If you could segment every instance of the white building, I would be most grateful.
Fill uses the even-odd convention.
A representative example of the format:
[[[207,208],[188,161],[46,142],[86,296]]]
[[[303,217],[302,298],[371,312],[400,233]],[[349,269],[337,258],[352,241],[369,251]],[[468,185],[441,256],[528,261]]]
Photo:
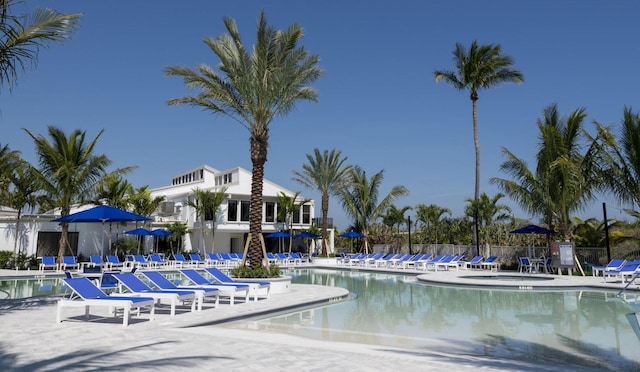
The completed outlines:
[[[186,171],[172,178],[171,185],[151,190],[153,196],[164,196],[165,200],[157,214],[153,216],[155,227],[160,227],[172,222],[186,222],[191,233],[186,236],[184,250],[203,252],[242,252],[249,229],[249,209],[251,189],[251,172],[241,167],[220,171],[204,164],[203,166]],[[277,220],[278,211],[277,196],[282,192],[291,197],[294,193],[264,178],[263,187],[262,225],[263,235],[289,228],[284,223]],[[188,201],[195,201],[194,190],[209,190],[213,192],[221,192],[226,187],[227,200],[221,205],[216,221],[199,221],[195,208],[188,206]],[[294,232],[311,228],[315,210],[313,199],[303,205],[293,217],[292,226]],[[307,249],[301,246],[303,242],[294,240],[293,250]],[[271,249],[278,248],[273,246],[277,241],[267,241]],[[202,241],[202,231],[203,227],[205,232],[204,247]],[[307,199],[299,195],[298,201]],[[215,234],[211,233],[215,226]]]
[[[151,228],[163,228],[174,222],[182,222],[186,223],[190,233],[185,236],[183,249],[187,251],[208,252],[242,252],[249,229],[249,208],[251,184],[251,172],[239,167],[224,171],[218,171],[207,164],[172,177],[170,185],[151,190],[152,197],[161,196],[166,197],[158,211],[151,216]],[[136,228],[136,222],[108,224],[94,223],[70,223],[69,228],[69,241],[74,252],[86,256],[106,253],[111,243],[123,237],[123,232]],[[49,221],[61,216],[54,214],[26,215],[21,218],[19,228],[19,251],[27,255],[57,254],[57,243],[61,229],[60,224]],[[282,222],[277,221],[277,195],[282,192],[292,197],[294,193],[266,179],[263,184],[263,224],[262,228],[264,235],[289,228]],[[189,200],[194,201],[194,189],[216,192],[225,189],[227,198],[220,207],[216,221],[200,221],[194,208],[187,205]],[[17,211],[4,208],[0,210],[0,251],[14,251]],[[312,199],[303,205],[298,213],[293,216],[292,226],[294,233],[311,228],[315,211]],[[280,242],[274,239],[266,239],[267,248],[273,251],[288,248],[288,240]],[[293,251],[307,250],[306,242],[301,240],[293,240]],[[144,252],[154,251],[153,239],[145,239]],[[333,230],[330,230],[328,250],[333,252]],[[89,204],[70,210],[73,213],[93,207]],[[202,231],[204,227],[204,247],[202,241]],[[307,199],[299,195],[299,200]],[[215,226],[215,234],[211,233]]]

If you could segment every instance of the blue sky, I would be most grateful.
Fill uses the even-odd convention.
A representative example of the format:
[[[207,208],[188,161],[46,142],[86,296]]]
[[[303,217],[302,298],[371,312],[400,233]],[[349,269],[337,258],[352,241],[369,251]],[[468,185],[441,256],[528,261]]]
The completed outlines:
[[[587,108],[587,129],[592,129],[592,121],[619,125],[625,105],[640,110],[638,100],[640,46],[637,16],[640,12],[639,1],[374,1],[155,1],[132,0],[125,2],[69,0],[65,1],[26,0],[26,8],[51,7],[63,13],[82,13],[81,26],[68,41],[41,51],[38,66],[20,75],[17,87],[11,92],[4,88],[0,95],[0,143],[21,151],[24,158],[36,163],[33,141],[21,128],[45,135],[48,124],[70,131],[82,128],[90,139],[105,128],[96,151],[107,154],[115,167],[135,165],[140,167],[127,177],[134,186],[167,186],[175,174],[205,164],[221,170],[240,166],[250,170],[248,131],[227,118],[192,108],[166,106],[166,99],[188,95],[180,78],[163,76],[164,67],[219,63],[201,40],[224,33],[223,16],[235,18],[246,45],[252,45],[259,11],[265,10],[270,25],[282,29],[297,21],[306,31],[301,44],[320,57],[324,75],[313,86],[320,94],[318,103],[300,103],[294,112],[272,123],[265,178],[315,199],[319,209],[319,195],[290,180],[294,169],[299,170],[313,149],[337,149],[371,175],[384,169],[383,194],[395,185],[405,185],[411,194],[397,201],[396,205],[436,204],[451,209],[455,217],[463,214],[465,199],[474,196],[474,157],[471,105],[467,92],[459,92],[444,83],[434,83],[433,70],[453,69],[452,52],[456,43],[501,44],[503,53],[511,56],[526,79],[523,85],[505,85],[479,93],[478,118],[481,159],[481,190],[493,197],[499,190],[487,181],[492,177],[506,177],[497,168],[505,160],[499,149],[504,146],[532,164],[539,135],[535,123],[544,108],[556,102],[563,116],[580,107]],[[580,215],[602,219],[602,201],[607,203],[609,218],[625,218],[620,208],[627,207],[602,196]],[[332,198],[329,212],[341,230],[350,224],[339,203]],[[520,218],[529,218],[508,197],[503,199]]]

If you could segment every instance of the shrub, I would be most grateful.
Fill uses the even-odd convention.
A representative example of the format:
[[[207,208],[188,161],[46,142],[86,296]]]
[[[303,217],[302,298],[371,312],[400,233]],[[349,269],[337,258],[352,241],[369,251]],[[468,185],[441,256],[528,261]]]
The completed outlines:
[[[231,270],[231,275],[238,278],[272,278],[279,277],[281,273],[280,268],[276,265],[270,265],[269,268],[262,266],[254,269],[249,266],[240,266],[235,268]]]
[[[3,268],[10,269],[8,268],[13,268],[13,260],[14,262],[13,256],[13,252],[9,251],[0,251],[0,267]]]

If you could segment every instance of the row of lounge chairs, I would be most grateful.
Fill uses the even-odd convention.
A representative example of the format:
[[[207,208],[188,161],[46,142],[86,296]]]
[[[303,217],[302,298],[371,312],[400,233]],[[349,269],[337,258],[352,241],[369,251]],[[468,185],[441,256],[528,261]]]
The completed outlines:
[[[155,287],[152,287],[132,272],[120,272],[108,274],[117,280],[120,292],[108,294],[86,277],[72,277],[70,273],[64,282],[73,292],[70,297],[58,300],[56,320],[59,324],[62,320],[62,309],[68,307],[85,307],[85,316],[89,316],[90,306],[106,306],[114,310],[113,315],[118,316],[116,309],[122,309],[123,321],[123,327],[128,325],[131,312],[135,308],[139,316],[141,308],[149,308],[151,321],[154,317],[156,303],[169,302],[170,306],[170,315],[175,317],[177,304],[190,305],[190,311],[201,311],[203,302],[208,299],[214,301],[214,308],[219,306],[220,297],[229,299],[229,305],[234,305],[238,299],[248,302],[252,297],[255,302],[261,297],[269,299],[270,287],[270,282],[249,282],[235,281],[216,268],[206,268],[206,274],[209,278],[198,271],[193,269],[185,269],[179,270],[190,284],[184,285],[178,285],[158,271],[136,271]]]
[[[469,261],[464,261],[463,255],[433,255],[428,253],[422,254],[391,254],[377,253],[367,254],[362,253],[351,256],[347,256],[337,257],[337,264],[345,266],[358,266],[382,268],[428,270],[434,271],[464,268],[467,269],[473,268],[498,270],[499,266],[496,255],[489,257],[485,260],[483,256],[477,256]]]
[[[617,280],[621,280],[623,283],[628,282],[635,281],[636,278],[640,276],[640,260],[635,260],[629,261],[622,259],[613,259],[605,266],[593,266],[592,269],[593,276],[598,276],[602,274],[604,283],[606,283],[608,278],[613,278]]]

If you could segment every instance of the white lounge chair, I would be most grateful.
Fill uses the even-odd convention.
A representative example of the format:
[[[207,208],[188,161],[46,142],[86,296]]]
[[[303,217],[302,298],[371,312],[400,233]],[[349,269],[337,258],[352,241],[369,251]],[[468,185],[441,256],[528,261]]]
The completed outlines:
[[[68,307],[85,307],[85,316],[88,317],[91,306],[105,306],[111,308],[123,308],[123,326],[128,327],[131,310],[136,307],[138,317],[142,307],[150,307],[150,320],[153,320],[155,315],[155,299],[148,297],[113,295],[109,295],[104,292],[93,284],[89,279],[82,277],[77,278],[67,278],[63,279],[67,286],[69,286],[77,296],[73,296],[67,299],[59,299],[57,306],[57,313],[56,320],[59,324],[62,320],[62,309]]]
[[[191,310],[192,312],[196,310],[196,303],[197,303],[195,291],[187,292],[189,291],[159,290],[154,290],[132,273],[120,273],[111,275],[117,279],[119,283],[131,292],[141,296],[150,297],[159,302],[164,301],[169,301],[170,305],[170,315],[175,317],[176,307],[179,302],[191,302]]]
[[[244,302],[248,302],[250,287],[248,284],[234,283],[213,283],[203,276],[197,271],[193,269],[183,269],[179,271],[198,287],[213,288],[217,289],[220,296],[229,298],[230,305],[235,305],[236,294],[244,298]]]

